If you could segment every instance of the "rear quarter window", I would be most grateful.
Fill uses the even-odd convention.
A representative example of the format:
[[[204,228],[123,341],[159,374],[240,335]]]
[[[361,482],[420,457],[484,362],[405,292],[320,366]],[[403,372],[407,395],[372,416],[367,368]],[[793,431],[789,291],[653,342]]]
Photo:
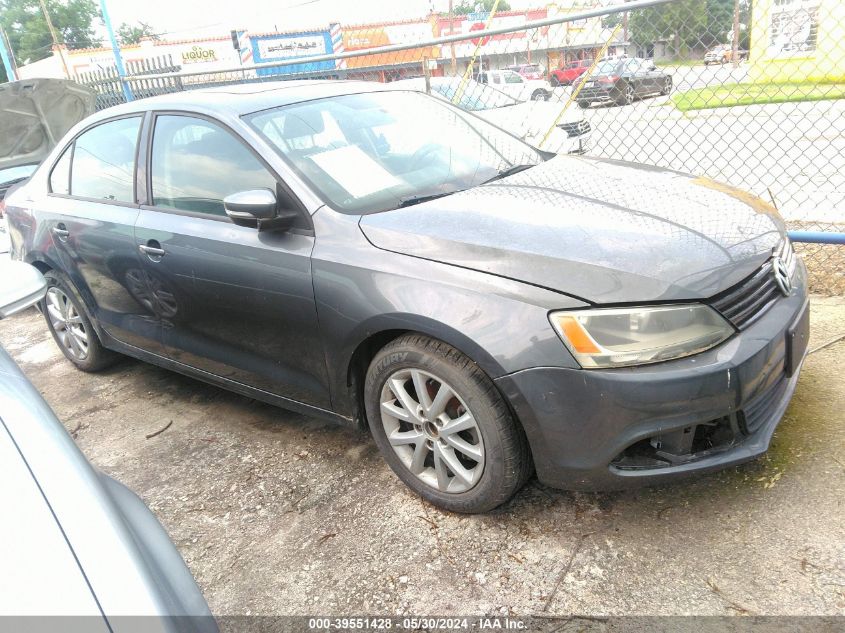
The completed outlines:
[[[70,193],[70,169],[73,143],[65,149],[59,160],[54,165],[50,175],[49,182],[50,192],[60,194],[66,195]]]

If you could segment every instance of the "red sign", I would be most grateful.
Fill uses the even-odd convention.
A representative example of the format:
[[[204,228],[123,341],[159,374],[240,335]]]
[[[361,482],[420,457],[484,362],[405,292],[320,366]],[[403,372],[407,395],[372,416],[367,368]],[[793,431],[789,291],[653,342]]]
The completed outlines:
[[[490,36],[486,36],[481,38],[472,38],[472,43],[477,46],[480,45],[485,45],[490,41]],[[476,22],[471,25],[469,32],[484,30],[485,28],[485,23],[481,22]]]

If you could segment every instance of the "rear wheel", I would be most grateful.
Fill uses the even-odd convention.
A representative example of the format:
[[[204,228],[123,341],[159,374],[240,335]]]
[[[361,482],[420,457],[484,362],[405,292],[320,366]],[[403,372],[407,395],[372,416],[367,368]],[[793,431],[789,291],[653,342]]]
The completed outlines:
[[[664,80],[663,85],[660,92],[661,95],[669,95],[672,89],[672,78],[667,76]]]
[[[426,500],[446,510],[469,513],[486,512],[509,500],[528,479],[533,469],[526,438],[490,378],[467,357],[446,344],[421,335],[406,335],[389,344],[376,355],[368,369],[365,385],[365,403],[369,426],[384,459],[404,483]]]
[[[541,89],[537,89],[532,93],[531,100],[534,101],[548,101],[550,97],[550,93],[548,91]]]
[[[46,294],[40,305],[51,334],[62,352],[77,368],[89,372],[99,371],[113,363],[118,355],[103,347],[82,306],[81,301],[69,282],[60,274],[53,270],[44,274],[48,287]]]
[[[558,87],[562,84],[556,75],[552,75],[550,79],[550,83],[552,87]]]
[[[578,106],[583,109],[587,109],[590,105],[590,101],[580,100],[578,102]]]
[[[635,95],[633,84],[624,83],[618,87],[617,103],[620,105],[629,105],[633,103]]]

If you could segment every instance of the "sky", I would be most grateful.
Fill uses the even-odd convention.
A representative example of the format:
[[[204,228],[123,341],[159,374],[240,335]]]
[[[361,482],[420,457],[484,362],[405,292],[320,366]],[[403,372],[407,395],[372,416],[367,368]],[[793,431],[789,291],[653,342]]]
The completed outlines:
[[[123,21],[132,24],[143,21],[151,25],[165,39],[181,39],[218,34],[227,35],[231,29],[243,29],[262,32],[327,26],[330,21],[349,25],[426,16],[430,10],[448,11],[448,0],[142,0],[106,0],[111,19],[116,30]],[[513,9],[545,6],[547,0],[508,0]]]

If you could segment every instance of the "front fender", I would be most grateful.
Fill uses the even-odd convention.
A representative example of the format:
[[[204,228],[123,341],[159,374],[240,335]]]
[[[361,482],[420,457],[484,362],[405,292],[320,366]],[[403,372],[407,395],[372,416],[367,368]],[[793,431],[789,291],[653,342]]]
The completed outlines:
[[[578,366],[549,323],[548,315],[551,310],[584,307],[584,303],[557,292],[479,271],[382,250],[369,243],[357,226],[357,218],[333,213],[325,221],[320,210],[314,217],[318,238],[312,258],[312,272],[317,312],[323,343],[333,408],[337,413],[351,417],[355,409],[348,382],[353,355],[362,343],[387,331],[414,331],[436,338],[456,348],[475,362],[492,378],[523,369],[540,366],[573,367]]]

